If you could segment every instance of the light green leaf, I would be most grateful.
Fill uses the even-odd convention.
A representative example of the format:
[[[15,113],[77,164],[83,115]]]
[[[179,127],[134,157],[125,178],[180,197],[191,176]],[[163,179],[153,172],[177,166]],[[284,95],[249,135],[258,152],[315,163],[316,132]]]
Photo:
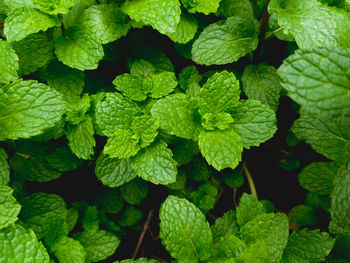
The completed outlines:
[[[175,161],[172,157],[172,152],[163,141],[158,141],[143,149],[134,157],[131,160],[131,164],[136,173],[145,180],[151,182],[155,184],[167,184],[172,183],[176,181],[177,170]]]
[[[114,133],[112,137],[109,138],[104,148],[103,152],[104,154],[108,154],[111,158],[119,158],[121,159],[130,157],[136,155],[140,149],[139,142],[139,136],[132,131],[130,130],[119,129]]]
[[[84,249],[80,243],[80,242],[66,236],[61,238],[58,242],[51,247],[51,250],[60,263],[68,263],[72,262],[77,263],[82,263],[86,262],[85,259],[86,255]]]
[[[0,140],[8,139],[27,138],[41,133],[46,129],[52,127],[60,120],[65,108],[65,104],[60,94],[55,90],[45,85],[32,80],[28,81],[20,80],[0,88]]]
[[[19,65],[18,61],[19,59],[16,53],[7,42],[1,39],[0,40],[0,83],[10,83],[10,81],[14,81],[18,78],[17,71],[19,69]]]
[[[117,261],[113,263],[159,263],[158,261],[151,259],[141,258],[137,258],[139,259],[129,259],[121,261]]]
[[[284,252],[283,251],[282,263],[295,263],[304,262],[315,263],[323,261],[332,249],[334,243],[334,239],[330,237],[328,233],[322,232],[315,230],[304,229],[299,231],[295,231],[289,236],[287,245]]]
[[[136,205],[140,204],[147,195],[148,191],[148,186],[146,182],[140,178],[136,178],[131,181],[124,184],[120,188],[122,196],[126,202],[127,202],[131,205]]]
[[[11,10],[20,7],[35,7],[33,0],[3,0],[6,6],[8,6]]]
[[[67,108],[66,112],[65,121],[69,123],[71,125],[77,125],[85,121],[86,117],[86,112],[90,109],[91,103],[90,96],[86,93],[85,92],[81,98],[80,97],[76,100],[67,104]]]
[[[79,158],[87,160],[91,158],[94,153],[94,147],[96,146],[96,142],[93,136],[95,134],[93,125],[91,117],[87,116],[85,120],[79,124],[71,127],[67,133],[67,138],[71,149],[74,154]]]
[[[52,15],[63,14],[64,14],[68,13],[69,9],[75,5],[76,0],[33,0],[34,4],[40,9],[44,12]]]
[[[186,9],[191,13],[195,13],[198,12],[203,13],[206,15],[210,14],[211,13],[215,13],[217,10],[219,6],[221,0],[181,0],[181,2]]]
[[[159,212],[160,222],[160,238],[167,251],[176,259],[182,262],[196,262],[205,260],[209,258],[212,244],[212,235],[208,223],[205,218],[205,217],[197,207],[185,199],[183,199],[173,196],[169,196],[162,204]]]
[[[229,234],[219,238],[221,239],[214,243],[213,244],[210,261],[208,262],[212,263],[217,262],[217,263],[226,262],[235,262],[234,258],[235,258],[245,250],[246,246],[239,238],[234,235],[229,235]]]
[[[218,10],[218,14],[223,17],[228,18],[233,16],[250,17],[254,17],[254,10],[252,4],[250,0],[221,0],[220,5]]]
[[[75,68],[81,70],[92,70],[97,68],[99,61],[103,58],[104,54],[103,48],[96,36],[87,30],[81,27],[74,26],[69,28],[65,31],[64,36],[60,36],[56,41],[55,50],[57,57],[62,63],[70,67]]]
[[[199,110],[202,116],[207,113],[214,113],[227,112],[233,109],[238,105],[238,101],[240,97],[240,91],[239,82],[236,78],[234,74],[226,71],[222,71],[215,74],[207,80],[200,91],[199,98]]]
[[[65,29],[66,29],[72,26],[77,25],[77,22],[81,15],[84,10],[88,8],[92,5],[97,5],[97,2],[94,0],[76,0],[75,3],[75,5],[70,10],[68,13],[63,15],[63,24]]]
[[[8,156],[4,149],[3,150],[0,146],[0,185],[4,185],[9,183],[8,182],[10,181],[10,168],[8,162]]]
[[[175,74],[172,72],[160,72],[162,73],[155,74],[150,76],[150,79],[148,83],[143,82],[143,88],[144,92],[150,96],[152,98],[160,98],[167,95],[173,91],[177,85],[177,80]]]
[[[193,45],[192,50],[192,60],[199,64],[210,65],[219,65],[231,63],[237,61],[239,58],[256,49],[258,43],[259,23],[253,18],[248,19],[237,16],[231,17],[226,20],[214,23],[205,28]]]
[[[335,8],[329,7],[316,0],[300,0],[296,1],[292,0],[272,0],[269,5],[268,12],[277,16],[279,25],[284,27],[284,33],[289,33],[293,35],[298,45],[302,49],[309,49],[317,46],[322,47],[333,47],[337,46],[350,47],[350,19],[347,13],[343,10]]]
[[[132,64],[130,68],[130,72],[132,75],[136,75],[142,77],[147,77],[151,75],[151,74],[155,74],[157,71],[157,70],[152,63],[144,59],[140,59],[132,62]]]
[[[22,39],[31,34],[36,33],[40,31],[45,31],[49,28],[59,26],[61,22],[59,18],[48,15],[43,13],[39,10],[31,7],[21,7],[13,10],[9,13],[5,21],[4,28],[4,33],[6,38],[9,42],[18,41]]]
[[[110,233],[104,230],[99,230],[97,231],[85,231],[74,235],[74,238],[78,240],[84,248],[86,253],[86,259],[91,262],[98,262],[106,259],[114,253],[119,245],[120,241],[117,237]]]
[[[122,185],[125,183],[130,181],[138,175],[136,173],[131,166],[131,163],[129,159],[124,159],[120,160],[115,158],[111,158],[107,155],[101,154],[96,162],[95,173],[97,178],[105,185],[111,187],[117,187]]]
[[[153,116],[157,118],[160,122],[160,126],[164,129],[170,134],[178,136],[187,139],[197,139],[200,131],[201,130],[200,117],[196,109],[195,104],[189,97],[184,94],[174,94],[157,101],[153,106],[151,112]]]
[[[126,23],[126,18],[125,14],[121,11],[117,4],[102,4],[98,5],[93,5],[87,9],[83,11],[77,22],[80,25],[86,29],[89,30],[95,34],[102,44],[106,44],[114,41],[126,35],[130,27],[130,25]]]
[[[137,134],[138,134],[140,139],[139,144],[141,148],[144,148],[150,145],[155,139],[158,134],[159,122],[158,120],[149,115],[142,115],[144,116],[135,117],[132,122],[131,129]]]
[[[119,75],[114,79],[113,83],[116,87],[117,90],[121,91],[123,95],[135,101],[142,101],[146,99],[147,97],[143,90],[143,78],[140,76],[126,73],[126,74]]]
[[[222,217],[218,218],[215,222],[211,227],[212,234],[214,243],[215,243],[221,238],[219,237],[224,237],[225,235],[229,235],[236,234],[239,230],[239,226],[237,222],[235,210],[228,210]]]
[[[231,125],[233,129],[240,137],[243,143],[244,148],[248,149],[252,146],[257,146],[273,137],[277,129],[276,122],[277,124],[275,113],[269,106],[262,104],[258,101],[251,100],[241,101],[238,106],[232,113],[232,116],[235,122]]]
[[[188,14],[181,14],[180,22],[178,23],[175,31],[171,33],[168,33],[167,36],[174,42],[181,43],[179,44],[184,44],[188,42],[193,39],[197,31],[198,27],[198,23],[197,19],[193,16]]]
[[[20,263],[24,262],[29,263],[49,263],[50,259],[48,254],[45,248],[42,243],[38,241],[33,231],[29,229],[27,230],[21,226],[17,224],[13,224],[0,231],[0,261],[8,263]]]
[[[241,198],[239,204],[239,205],[236,210],[236,215],[238,224],[242,227],[247,223],[257,217],[265,213],[265,210],[263,206],[254,196],[244,193]]]
[[[21,206],[12,195],[13,193],[13,189],[5,185],[0,185],[0,229],[2,229],[10,225],[18,220],[18,215],[21,209]]]
[[[243,73],[242,78],[243,89],[248,98],[254,100],[258,100],[265,104],[269,106],[276,111],[278,107],[281,88],[282,88],[279,82],[280,80],[274,67],[263,64],[255,65],[252,64],[245,68]]]
[[[298,177],[298,180],[301,186],[308,190],[308,191],[317,193],[321,195],[328,195],[332,192],[333,186],[333,181],[338,171],[339,166],[333,162],[314,162],[303,168],[301,172]]]
[[[138,22],[142,21],[144,23],[151,26],[155,29],[164,34],[175,32],[177,25],[180,20],[180,16],[181,12],[179,0],[169,0],[165,2],[162,0],[136,0],[130,1],[128,0],[123,4],[122,9],[125,13]]]
[[[203,156],[207,161],[209,165],[212,165],[215,169],[219,171],[225,168],[230,168],[234,169],[238,164],[241,160],[241,155],[243,151],[243,145],[241,140],[239,136],[236,132],[231,129],[227,129],[229,130],[206,131],[201,132],[199,136],[199,147],[201,152]]]

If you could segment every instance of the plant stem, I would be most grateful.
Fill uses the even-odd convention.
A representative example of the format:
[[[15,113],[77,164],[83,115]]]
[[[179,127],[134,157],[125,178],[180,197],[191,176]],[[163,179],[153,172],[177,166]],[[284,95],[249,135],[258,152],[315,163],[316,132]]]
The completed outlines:
[[[145,234],[149,226],[150,222],[152,218],[154,209],[152,208],[149,212],[147,216],[147,218],[145,222],[143,227],[143,231],[141,233],[137,244],[133,254],[132,257],[134,259],[136,258],[143,241],[145,236]]]
[[[247,178],[248,182],[251,192],[252,195],[257,199],[258,199],[258,197],[255,186],[254,181],[245,163],[244,162],[242,167],[244,171]]]

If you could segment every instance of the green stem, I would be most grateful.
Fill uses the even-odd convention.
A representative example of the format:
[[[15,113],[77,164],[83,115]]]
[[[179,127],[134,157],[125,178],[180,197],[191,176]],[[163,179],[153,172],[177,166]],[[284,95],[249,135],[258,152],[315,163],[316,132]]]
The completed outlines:
[[[254,181],[245,163],[244,162],[242,167],[244,171],[247,178],[248,182],[251,192],[252,195],[257,199],[258,199],[258,197],[255,186]]]

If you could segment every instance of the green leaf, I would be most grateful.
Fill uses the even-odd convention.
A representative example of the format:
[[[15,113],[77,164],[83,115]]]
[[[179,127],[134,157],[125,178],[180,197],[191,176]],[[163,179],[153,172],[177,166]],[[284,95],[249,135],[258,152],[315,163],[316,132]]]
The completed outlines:
[[[294,207],[293,207],[288,214],[288,216],[290,223],[295,223],[299,226],[306,226],[310,225],[315,224],[317,220],[314,208],[307,205],[298,205]]]
[[[85,260],[86,255],[83,247],[80,243],[80,242],[73,239],[69,237],[62,237],[58,242],[51,247],[51,250],[60,263],[68,263],[72,262],[81,263],[87,262]]]
[[[124,159],[120,160],[115,158],[111,158],[107,155],[101,154],[96,162],[95,173],[97,178],[105,185],[111,187],[117,187],[122,185],[130,181],[138,175],[136,173],[131,166],[131,163],[129,159]]]
[[[167,95],[173,91],[177,85],[176,75],[172,72],[162,72],[160,73],[151,75],[149,81],[145,83],[144,81],[143,84],[143,89],[146,94],[148,94],[152,98],[159,98],[163,97]]]
[[[218,10],[218,14],[223,17],[228,18],[233,16],[250,17],[254,17],[254,10],[252,4],[250,0],[221,0],[220,5]]]
[[[176,29],[176,27],[180,20],[180,16],[181,12],[179,0],[169,0],[165,2],[161,0],[135,0],[131,1],[127,1],[123,4],[122,9],[125,13],[138,22],[142,21],[144,24],[149,25],[163,34],[174,32]]]
[[[334,239],[330,237],[328,233],[322,232],[318,230],[312,230],[304,229],[299,231],[295,231],[289,236],[287,245],[283,253],[282,263],[293,263],[306,262],[315,263],[323,261],[332,249],[334,243]]]
[[[120,241],[117,237],[110,233],[104,230],[99,230],[97,231],[85,231],[74,235],[74,238],[78,240],[84,248],[86,253],[86,259],[91,262],[98,262],[106,259],[114,253],[119,245]]]
[[[211,13],[215,13],[217,10],[219,6],[221,0],[181,0],[181,2],[186,9],[191,13],[195,13],[198,12],[203,13],[206,15],[210,14]]]
[[[174,94],[157,101],[153,106],[151,112],[153,116],[157,118],[160,122],[160,126],[164,129],[170,134],[178,136],[187,139],[197,139],[200,131],[201,130],[200,117],[196,109],[194,102],[189,97],[184,94]]]
[[[84,93],[82,97],[68,104],[67,107],[65,120],[71,125],[77,125],[83,122],[86,118],[86,113],[89,109],[91,105],[90,102],[90,98],[88,94]]]
[[[244,72],[242,76],[243,89],[248,98],[254,100],[258,100],[265,104],[269,106],[276,111],[278,107],[281,88],[279,76],[278,76],[275,68],[264,64],[255,65],[251,64],[245,68]]]
[[[87,9],[83,11],[77,22],[81,26],[95,34],[102,44],[106,44],[114,41],[126,35],[130,27],[130,25],[126,23],[126,17],[125,15],[116,4],[101,4],[99,5],[93,5]]]
[[[257,146],[273,137],[277,129],[276,122],[277,124],[275,113],[269,106],[262,104],[258,101],[251,100],[241,101],[238,106],[232,113],[232,116],[235,122],[231,125],[233,129],[240,137],[243,143],[244,148],[248,149],[252,146]]]
[[[119,129],[114,133],[112,137],[109,138],[104,148],[103,152],[104,154],[108,154],[111,158],[121,158],[119,159],[127,158],[133,156],[134,156],[138,153],[140,149],[139,142],[139,136],[132,131],[130,130]]]
[[[139,259],[129,259],[121,261],[117,261],[113,263],[158,263],[158,261],[151,259],[141,258],[137,258]]]
[[[10,181],[10,168],[8,162],[8,156],[4,149],[3,150],[0,146],[0,185],[4,185],[9,183],[8,182]]]
[[[182,262],[193,262],[202,261],[208,259],[210,255],[210,249],[212,245],[212,236],[209,225],[204,216],[198,208],[185,199],[178,198],[174,196],[169,196],[162,204],[159,212],[160,222],[160,238],[167,251],[176,259]]]
[[[274,214],[273,213],[269,214],[263,214],[254,218],[254,219],[245,224],[240,230],[240,235],[242,239],[248,246],[264,244],[265,248],[265,253],[268,257],[264,259],[273,262],[277,262],[281,260],[283,251],[287,243],[288,239],[289,232],[288,225],[288,219],[286,215],[281,213]]]
[[[32,80],[26,81],[19,80],[8,85],[0,87],[0,141],[6,139],[28,138],[41,133],[46,129],[54,126],[60,119],[65,109],[65,104],[60,94],[55,90],[45,85]]]
[[[118,129],[130,129],[132,121],[138,115],[139,111],[138,106],[130,100],[117,93],[107,93],[104,99],[98,102],[95,114],[97,123],[105,135],[111,138]]]
[[[150,145],[155,139],[158,134],[159,122],[159,121],[151,116],[147,115],[142,115],[144,116],[135,117],[132,122],[131,129],[137,134],[138,134],[140,139],[139,144],[141,148],[144,148]]]
[[[184,44],[192,40],[194,37],[197,31],[198,27],[198,22],[196,18],[194,16],[187,14],[182,13],[181,16],[179,23],[178,23],[175,31],[171,33],[168,33],[167,36],[174,42],[181,43],[179,44]]]
[[[260,215],[265,214],[265,210],[263,206],[256,198],[251,195],[244,193],[241,198],[239,204],[239,205],[236,210],[236,215],[238,224],[242,227],[247,223],[255,218]]]
[[[33,0],[34,4],[40,9],[44,12],[50,14],[55,15],[60,14],[64,14],[68,13],[69,9],[75,5],[76,0]]]
[[[214,243],[213,244],[211,255],[211,260],[208,262],[232,262],[229,260],[233,258],[233,262],[235,262],[234,258],[235,258],[245,250],[246,246],[239,238],[234,235],[226,235],[222,237],[216,242]]]
[[[191,97],[197,97],[200,91],[199,81],[200,82],[202,78],[202,77],[199,73],[196,67],[192,65],[193,66],[188,66],[183,69],[182,70],[179,75],[179,82],[180,88],[181,88],[186,91],[186,95],[187,94]]]
[[[118,220],[118,224],[123,227],[130,227],[136,225],[142,219],[143,215],[141,211],[131,206],[129,206],[124,210],[122,215],[120,219]]]
[[[96,199],[96,204],[108,213],[113,214],[115,214],[119,212],[123,209],[124,201],[118,188],[106,188]]]
[[[96,146],[96,142],[93,136],[95,134],[91,116],[87,116],[85,120],[79,124],[70,128],[67,133],[67,138],[71,149],[74,154],[79,158],[87,160],[91,158],[94,153],[94,147]]]
[[[68,233],[72,231],[74,228],[78,220],[79,216],[79,215],[78,211],[74,208],[69,208],[68,211],[66,218],[66,222],[67,230]]]
[[[2,229],[10,225],[18,220],[18,218],[17,217],[21,209],[21,206],[12,195],[14,190],[9,187],[4,185],[0,185],[0,229]]]
[[[16,53],[6,41],[0,39],[0,83],[4,83],[6,84],[17,79],[18,78],[17,71],[19,68],[19,62],[18,64],[19,59]]]
[[[89,206],[85,209],[84,214],[84,216],[82,220],[82,225],[85,231],[98,231],[100,222],[99,213],[99,212],[96,206]]]
[[[256,49],[258,42],[259,23],[255,19],[251,18],[250,19],[237,16],[231,17],[226,20],[214,23],[205,28],[193,45],[192,50],[192,58],[197,64],[212,65],[219,65],[231,63],[237,61],[239,58]]]
[[[155,142],[146,148],[142,149],[136,156],[131,159],[131,164],[136,173],[145,180],[151,182],[155,184],[167,184],[172,183],[176,181],[177,170],[175,161],[172,157],[172,152],[163,141]]]
[[[298,45],[302,49],[309,49],[318,46],[325,47],[334,47],[339,46],[350,47],[350,19],[347,13],[343,10],[329,7],[316,0],[301,0],[297,1],[289,0],[272,0],[269,5],[268,12],[277,16],[279,25],[282,26],[285,33],[289,33],[293,35]]]
[[[11,263],[19,263],[23,262],[34,263],[40,262],[41,263],[49,263],[50,259],[48,254],[45,248],[42,243],[38,241],[33,231],[29,229],[27,230],[21,226],[17,224],[13,224],[0,231],[0,260],[4,262]]]
[[[75,4],[70,10],[68,13],[63,15],[63,24],[65,29],[66,29],[72,26],[77,25],[77,22],[81,15],[84,10],[88,8],[92,5],[97,5],[97,2],[94,0],[76,0],[75,3]]]
[[[230,168],[234,169],[238,164],[241,160],[241,155],[243,151],[243,145],[241,140],[239,136],[236,132],[231,129],[226,130],[210,131],[201,132],[199,136],[199,147],[201,152],[203,156],[207,161],[209,165],[212,165],[215,169],[219,171],[225,168]]]
[[[11,10],[20,7],[35,7],[33,0],[3,0],[5,5],[8,6]]]
[[[49,28],[59,26],[61,22],[59,18],[42,13],[40,10],[30,7],[20,7],[11,11],[5,21],[4,28],[4,33],[6,38],[9,42],[18,41],[22,39],[31,34],[36,33],[40,31],[45,31]]]
[[[190,140],[180,139],[182,140],[177,141],[175,145],[172,147],[172,151],[174,156],[174,158],[177,163],[179,167],[185,164],[186,164],[190,163],[193,158],[199,153],[198,144],[197,142]]]
[[[350,66],[350,50],[339,48],[315,48],[311,50],[299,50],[285,60],[278,70],[283,88],[287,90],[290,97],[298,103],[301,104],[303,109],[308,112],[327,117],[334,117],[345,116],[348,122],[350,118],[350,81],[348,69]],[[315,10],[311,11],[316,14]],[[316,39],[313,34],[313,39]]]
[[[92,70],[97,68],[99,61],[103,58],[104,54],[103,48],[96,36],[89,31],[81,27],[74,26],[69,28],[65,31],[64,36],[60,36],[56,41],[55,50],[57,57],[62,63],[70,67],[75,68],[81,70]]]
[[[140,59],[132,62],[132,64],[130,68],[130,73],[133,75],[143,77],[147,77],[151,75],[151,74],[155,74],[157,71],[153,64],[150,62],[144,59]]]
[[[131,205],[136,205],[140,204],[147,195],[148,191],[148,186],[146,182],[140,178],[136,178],[131,181],[124,184],[120,188],[122,196],[126,202],[127,202]]]
[[[339,167],[336,163],[332,162],[314,162],[303,168],[301,172],[298,177],[298,180],[301,186],[308,190],[308,191],[317,193],[321,195],[328,195],[332,193],[333,187],[333,181],[337,173]]]
[[[211,227],[212,234],[214,243],[216,243],[220,238],[225,236],[226,235],[231,235],[236,234],[239,230],[239,226],[236,219],[236,214],[235,210],[229,210],[221,217],[217,219],[216,219],[215,223]]]
[[[234,172],[230,171],[227,173],[223,173],[221,176],[222,179],[225,184],[232,188],[237,188],[241,187],[244,183],[244,177],[242,173],[238,170],[237,170],[232,171]]]
[[[36,235],[38,239],[42,238],[45,232],[45,226],[50,222],[53,217],[61,217],[65,219],[68,213],[65,201],[59,196],[55,194],[51,194],[47,193],[37,192],[32,195],[25,198],[21,200],[22,208],[19,216],[22,221],[29,227],[34,230]]]
[[[202,211],[202,213],[206,214],[206,213],[214,208],[218,194],[218,187],[215,185],[211,183],[206,183],[204,184],[203,184],[196,190],[191,193],[192,199],[193,204]]]
[[[123,95],[135,101],[142,101],[146,99],[147,97],[143,90],[143,82],[142,84],[143,78],[140,76],[126,73],[126,74],[119,75],[114,79],[113,83],[116,87],[117,90],[121,91]]]

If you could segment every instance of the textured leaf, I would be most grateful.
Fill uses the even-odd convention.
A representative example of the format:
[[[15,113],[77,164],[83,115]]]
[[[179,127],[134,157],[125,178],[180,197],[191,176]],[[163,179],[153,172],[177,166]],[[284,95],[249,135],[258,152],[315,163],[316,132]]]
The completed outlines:
[[[153,116],[157,118],[160,122],[161,128],[165,129],[169,134],[176,135],[183,138],[188,139],[192,139],[196,140],[198,136],[201,129],[200,118],[193,101],[187,96],[183,94],[174,94],[157,101],[153,106],[151,112]]]
[[[49,263],[50,259],[48,254],[45,248],[42,243],[38,241],[33,231],[31,230],[27,230],[21,226],[17,224],[13,224],[0,231],[0,261],[10,263],[20,263],[24,262],[33,263]]]
[[[218,10],[218,14],[223,17],[228,18],[232,16],[253,17],[254,15],[254,10],[252,4],[250,0],[221,0],[220,5]]]
[[[0,39],[0,83],[10,83],[10,81],[14,81],[18,78],[17,71],[19,69],[19,65],[18,61],[19,59],[16,53],[6,41]]]
[[[142,101],[146,99],[147,97],[143,90],[143,86],[142,82],[143,78],[141,76],[129,74],[121,74],[123,75],[118,75],[113,82],[113,83],[116,87],[116,89],[122,92],[124,96],[125,96],[135,101]]]
[[[183,5],[190,13],[194,13],[198,12],[203,13],[207,15],[211,13],[215,13],[217,10],[219,6],[221,0],[181,0],[181,1]]]
[[[218,194],[218,187],[215,185],[211,183],[206,183],[204,184],[203,184],[196,190],[191,193],[193,202],[194,205],[198,208],[205,214],[214,208]]]
[[[33,0],[3,0],[6,6],[8,6],[11,10],[20,7],[35,7]]]
[[[144,116],[135,117],[132,122],[132,130],[137,134],[138,134],[140,139],[139,144],[141,148],[144,148],[150,145],[155,139],[158,134],[159,122],[158,120],[149,115],[142,115]]]
[[[68,13],[63,15],[63,24],[65,29],[66,29],[72,26],[77,25],[77,22],[81,15],[84,10],[88,8],[92,5],[97,5],[97,2],[94,0],[76,0],[75,3],[75,4],[70,10]]]
[[[209,78],[200,91],[199,98],[199,110],[202,116],[207,113],[212,113],[227,112],[231,110],[238,105],[238,101],[240,97],[240,90],[239,83],[234,74],[226,71],[222,71],[214,74],[211,78]]]
[[[113,263],[158,263],[158,261],[151,259],[141,258],[137,258],[139,259],[129,259],[121,261],[117,261]]]
[[[51,27],[59,26],[61,21],[57,18],[43,13],[39,10],[34,8],[28,7],[20,7],[11,11],[5,21],[4,32],[6,37],[9,42],[18,41],[22,39],[31,34],[36,33],[40,31],[45,31]]]
[[[65,109],[65,104],[60,94],[46,85],[31,80],[29,81],[23,81],[19,80],[8,85],[0,88],[0,140],[8,139],[27,138],[41,133],[46,129],[54,126],[60,119]]]
[[[174,42],[181,43],[179,44],[184,44],[192,40],[194,37],[197,31],[198,27],[198,23],[197,19],[193,16],[186,14],[181,14],[181,17],[179,23],[178,23],[175,31],[171,33],[168,33],[167,36]]]
[[[4,185],[0,185],[0,229],[2,229],[8,226],[17,221],[17,217],[20,211],[21,207],[21,206],[12,195],[13,191],[14,190],[9,187]]]
[[[228,235],[236,234],[239,230],[239,226],[236,219],[236,215],[235,210],[228,210],[222,217],[218,218],[215,222],[211,227],[212,234],[214,243],[221,237],[225,237],[223,236]]]
[[[167,184],[172,183],[176,181],[177,170],[175,161],[172,157],[172,153],[165,143],[161,141],[154,143],[146,148],[142,149],[136,156],[131,159],[131,164],[136,173],[145,180],[151,182],[155,184]]]
[[[289,236],[287,245],[283,254],[282,263],[293,263],[306,262],[315,263],[323,261],[332,249],[334,243],[334,239],[329,236],[328,233],[322,232],[318,230],[312,230],[304,229],[299,231],[295,231]]]
[[[136,205],[140,204],[147,195],[148,191],[148,187],[146,182],[143,180],[139,178],[138,178],[133,179],[133,180],[122,185],[120,189],[123,197],[125,201],[129,203],[131,205]]]
[[[278,107],[281,88],[279,76],[278,76],[275,68],[271,66],[263,65],[265,64],[255,65],[252,64],[245,68],[242,78],[243,88],[245,93],[249,99],[258,100],[265,104],[269,106],[276,111]]]
[[[10,168],[8,162],[8,157],[6,152],[0,146],[0,185],[4,185],[7,184],[10,180]]]
[[[69,237],[62,237],[52,248],[51,246],[51,250],[60,263],[68,263],[72,262],[79,263],[84,263],[85,261],[85,253],[84,249],[81,244],[77,241]]]
[[[238,164],[241,160],[241,155],[243,151],[243,147],[242,142],[239,136],[236,132],[231,129],[221,131],[209,131],[201,132],[199,136],[199,146],[202,156],[207,160],[208,164],[213,166],[217,170],[219,171],[225,168],[230,168],[234,169]]]
[[[91,117],[87,115],[87,118],[82,122],[76,126],[73,126],[68,132],[67,137],[69,144],[69,145],[73,153],[78,157],[86,160],[91,158],[91,155],[95,154],[94,153],[94,147],[96,146],[96,142],[93,136],[94,134],[94,129]]]
[[[120,219],[118,219],[118,224],[123,227],[130,227],[135,225],[138,223],[139,223],[143,216],[142,212],[131,205],[124,210],[122,215]]]
[[[231,63],[236,61],[241,57],[257,48],[258,41],[259,23],[254,19],[249,19],[236,16],[227,19],[227,20],[214,23],[205,28],[193,45],[192,50],[192,58],[197,64],[212,65],[219,65]]]
[[[98,38],[102,44],[106,44],[115,41],[121,37],[126,35],[130,27],[130,25],[126,23],[126,17],[124,13],[119,9],[118,5],[114,4],[103,4],[99,5],[93,5],[87,9],[83,11],[79,18],[77,23],[86,29],[94,33]]]
[[[64,36],[60,36],[56,41],[55,50],[57,57],[62,63],[70,67],[75,68],[81,70],[88,70],[97,69],[99,61],[103,58],[104,52],[102,46],[99,42],[96,36],[87,30],[81,27],[70,27],[65,31]]]
[[[69,9],[75,5],[76,0],[33,0],[34,4],[40,9],[44,12],[54,15],[60,14],[64,14],[68,13]]]
[[[289,222],[291,223],[295,223],[299,226],[306,226],[310,225],[315,224],[317,220],[314,208],[307,205],[297,205],[292,208],[288,214]]]
[[[121,159],[130,157],[136,155],[140,149],[139,142],[139,137],[130,130],[119,129],[114,133],[112,137],[109,138],[104,148],[103,152],[104,154],[108,154],[111,158],[119,158]]]
[[[234,235],[226,235],[222,237],[216,242],[214,243],[213,244],[211,255],[211,260],[208,262],[235,262],[234,258],[235,258],[245,250],[246,246],[243,241],[242,241],[237,237]]]
[[[119,245],[120,241],[117,237],[110,233],[104,230],[99,230],[97,231],[86,231],[79,233],[73,236],[80,242],[84,248],[86,253],[86,259],[91,262],[98,262],[107,258],[113,254]]]
[[[122,210],[124,205],[124,201],[118,188],[106,188],[96,199],[96,204],[108,213],[112,214],[116,214]]]
[[[338,171],[338,165],[333,162],[316,162],[310,164],[304,168],[299,175],[298,180],[301,186],[308,190],[308,191],[317,193],[321,195],[328,195],[332,192],[333,186],[333,181]]]
[[[160,98],[167,95],[173,91],[177,85],[176,75],[172,72],[160,72],[162,73],[155,74],[150,76],[150,82],[145,85],[145,83],[143,83],[143,88],[145,93],[148,93],[151,98]]]
[[[197,207],[185,199],[178,198],[174,196],[169,196],[161,205],[159,216],[160,218],[160,238],[167,251],[175,258],[182,262],[194,262],[206,260],[210,255],[210,250],[212,243],[212,236],[209,225],[204,216]]]
[[[169,0],[165,2],[162,0],[135,0],[131,1],[127,1],[123,4],[122,9],[125,13],[138,22],[142,21],[144,23],[151,26],[163,34],[174,32],[176,29],[176,27],[180,20],[180,16],[181,12],[179,0]]]
[[[316,46],[323,46],[332,47],[339,46],[350,47],[350,19],[347,13],[343,10],[329,7],[316,0],[301,0],[297,1],[291,0],[272,0],[269,5],[269,12],[277,16],[279,25],[284,27],[284,32],[292,34],[295,38],[298,45],[302,49],[314,48]]]
[[[95,173],[97,178],[105,185],[111,187],[117,187],[122,185],[125,183],[130,181],[138,175],[136,173],[131,166],[131,163],[129,159],[124,159],[120,160],[115,158],[111,158],[107,155],[101,154],[96,162]]]
[[[252,146],[258,146],[262,143],[273,137],[277,129],[276,122],[277,122],[275,114],[273,110],[269,106],[262,104],[258,101],[251,100],[241,101],[236,109],[232,112],[232,116],[235,122],[231,125],[233,129],[240,137],[243,143],[244,148],[248,149]]]
[[[86,93],[84,93],[82,97],[68,104],[67,103],[67,108],[66,112],[65,121],[69,123],[69,125],[77,125],[81,123],[86,120],[87,116],[86,115],[87,111],[90,109],[91,103],[90,96]]]
[[[191,97],[197,97],[200,91],[199,81],[200,82],[202,78],[202,77],[195,66],[187,66],[180,72],[179,77],[179,83],[180,87],[184,90],[186,90],[186,94],[187,94]]]
[[[241,198],[239,204],[239,205],[236,210],[236,215],[238,224],[242,227],[247,223],[255,218],[260,215],[264,214],[265,210],[263,206],[256,198],[251,195],[244,193]]]

